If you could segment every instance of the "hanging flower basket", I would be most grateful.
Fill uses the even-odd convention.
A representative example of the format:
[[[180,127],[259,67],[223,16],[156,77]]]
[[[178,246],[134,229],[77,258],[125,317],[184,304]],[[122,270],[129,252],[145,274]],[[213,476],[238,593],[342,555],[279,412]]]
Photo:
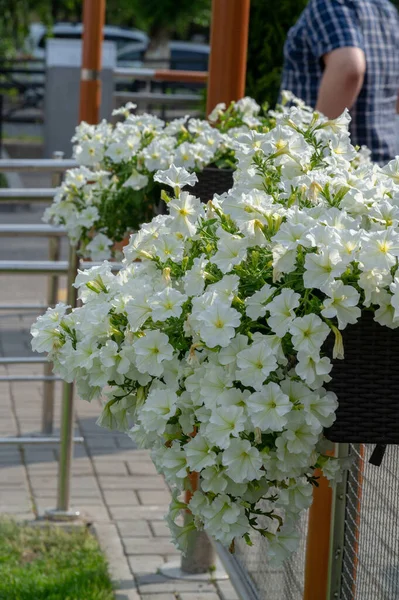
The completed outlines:
[[[326,387],[337,394],[339,403],[334,424],[324,432],[326,437],[333,442],[348,443],[399,444],[399,329],[390,329],[375,322],[373,312],[363,312],[361,319],[354,325],[348,326],[343,332],[343,337],[345,356],[344,360],[334,360],[331,374],[332,380]]]
[[[192,194],[199,198],[201,202],[206,203],[211,200],[214,194],[221,194],[230,190],[233,186],[233,169],[222,169],[210,166],[204,168],[202,171],[197,173],[198,181],[192,189]]]

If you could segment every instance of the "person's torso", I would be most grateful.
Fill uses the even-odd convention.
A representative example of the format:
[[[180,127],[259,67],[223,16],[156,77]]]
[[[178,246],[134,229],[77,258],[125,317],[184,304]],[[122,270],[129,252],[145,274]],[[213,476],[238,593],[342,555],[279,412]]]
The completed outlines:
[[[323,20],[323,12],[327,2],[331,2],[329,9],[329,16],[334,15],[331,11],[333,4],[347,6],[355,18],[351,27],[360,29],[366,60],[366,72],[362,89],[355,105],[351,110],[351,135],[354,144],[367,145],[372,151],[373,159],[380,162],[386,161],[393,157],[396,151],[395,118],[397,97],[399,86],[399,20],[395,7],[387,0],[319,0],[311,0],[295,25],[289,31],[284,49],[284,63],[282,89],[287,89],[306,102],[309,106],[315,107],[319,87],[323,73],[322,61],[313,53],[310,35],[326,36],[337,47],[342,47],[347,22],[340,23],[339,12],[336,20],[328,23]],[[317,32],[310,32],[311,22],[317,23]],[[326,32],[327,25],[331,29]]]

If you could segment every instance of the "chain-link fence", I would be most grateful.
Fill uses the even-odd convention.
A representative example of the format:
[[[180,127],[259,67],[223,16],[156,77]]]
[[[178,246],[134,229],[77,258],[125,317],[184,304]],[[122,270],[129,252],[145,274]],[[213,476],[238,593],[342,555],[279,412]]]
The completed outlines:
[[[332,581],[338,581],[337,587],[331,586],[326,597],[330,600],[399,600],[399,447],[388,446],[381,465],[377,467],[368,462],[374,447],[361,445],[341,445],[341,455],[351,454],[352,461],[345,481],[336,492],[343,507],[340,515],[338,508],[332,534],[337,535],[338,541],[331,556],[332,570]],[[280,569],[267,564],[267,541],[258,537],[251,548],[243,541],[237,542],[234,560],[241,578],[251,592],[248,596],[260,600],[303,600],[304,588],[305,553],[308,514],[304,512],[299,525],[301,540],[298,551]]]

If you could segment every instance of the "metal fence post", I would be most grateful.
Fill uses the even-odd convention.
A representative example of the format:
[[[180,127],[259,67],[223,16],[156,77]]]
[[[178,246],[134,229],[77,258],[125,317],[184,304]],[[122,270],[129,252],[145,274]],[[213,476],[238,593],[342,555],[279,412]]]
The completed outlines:
[[[54,406],[55,382],[47,379],[44,383],[42,413],[42,434],[53,434]],[[59,277],[55,275],[48,276],[47,293],[47,306],[55,306],[58,300]],[[58,237],[50,237],[48,241],[48,260],[53,261],[60,261],[60,238]],[[62,178],[62,172],[54,172],[52,179],[52,183],[53,187],[57,187],[61,184]],[[53,363],[47,362],[44,367],[44,375],[48,377],[52,375],[53,369]],[[53,152],[53,160],[62,160],[64,156],[64,152]]]
[[[80,511],[70,510],[70,486],[73,451],[74,407],[74,383],[63,383],[62,407],[60,437],[60,442],[58,476],[57,505],[55,510],[46,511],[47,518],[54,520],[74,520],[80,516]],[[69,265],[67,283],[67,303],[72,307],[76,307],[77,295],[76,289],[73,286],[77,274],[78,264],[77,247],[70,246],[69,251]]]
[[[347,501],[347,470],[343,475],[342,481],[334,485],[331,516],[331,533],[328,575],[328,587],[327,600],[339,600],[341,592],[341,583],[343,563],[344,538],[345,534],[346,505]],[[337,444],[337,449],[336,456],[339,458],[346,458],[349,454],[349,444]]]

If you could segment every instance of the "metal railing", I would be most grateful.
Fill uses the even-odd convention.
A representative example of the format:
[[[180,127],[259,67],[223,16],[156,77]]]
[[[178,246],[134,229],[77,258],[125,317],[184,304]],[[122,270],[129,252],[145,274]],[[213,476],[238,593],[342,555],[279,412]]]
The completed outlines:
[[[56,509],[48,512],[48,517],[59,520],[75,517],[79,514],[70,510],[70,487],[71,467],[74,442],[83,443],[84,439],[80,436],[73,437],[74,421],[74,387],[72,383],[63,383],[61,427],[59,437],[51,435],[53,428],[55,382],[60,379],[52,374],[52,365],[42,357],[1,357],[0,366],[19,364],[32,365],[44,363],[44,375],[6,375],[0,377],[0,381],[42,381],[44,386],[42,417],[42,435],[35,436],[5,437],[0,438],[0,444],[22,445],[29,444],[41,445],[59,443],[60,447],[57,502]],[[43,274],[48,276],[47,304],[52,307],[58,302],[59,275],[67,275],[67,300],[71,306],[76,306],[76,291],[72,285],[75,279],[79,263],[76,248],[70,245],[68,262],[60,260],[60,238],[66,234],[65,229],[44,225],[0,225],[0,237],[18,236],[49,237],[48,261],[24,261],[16,260],[0,261],[0,273],[9,275],[22,274],[36,275]],[[65,171],[75,165],[75,161],[65,161],[58,152],[53,160],[38,161],[34,160],[0,160],[0,172],[21,171],[30,171],[53,172],[53,186],[59,185]],[[0,201],[29,203],[51,201],[54,196],[54,189],[22,189],[0,190]],[[0,310],[16,309],[20,310],[31,309],[33,305],[0,305]]]
[[[202,87],[207,84],[208,76],[208,72],[204,71],[193,71],[166,69],[136,68],[115,68],[113,72],[115,83],[125,82],[130,83],[141,82],[145,82],[145,86],[143,90],[137,91],[122,91],[118,90],[114,91],[114,99],[121,102],[133,101],[141,108],[148,110],[148,107],[153,107],[157,106],[161,107],[161,114],[162,118],[166,118],[165,109],[179,107],[192,107],[200,106],[202,97],[200,91],[196,91],[196,87]],[[184,92],[175,90],[179,88],[191,87],[195,90]],[[152,89],[152,84],[161,84],[161,91]],[[175,93],[170,93],[172,87]],[[171,84],[168,89],[164,86]]]

